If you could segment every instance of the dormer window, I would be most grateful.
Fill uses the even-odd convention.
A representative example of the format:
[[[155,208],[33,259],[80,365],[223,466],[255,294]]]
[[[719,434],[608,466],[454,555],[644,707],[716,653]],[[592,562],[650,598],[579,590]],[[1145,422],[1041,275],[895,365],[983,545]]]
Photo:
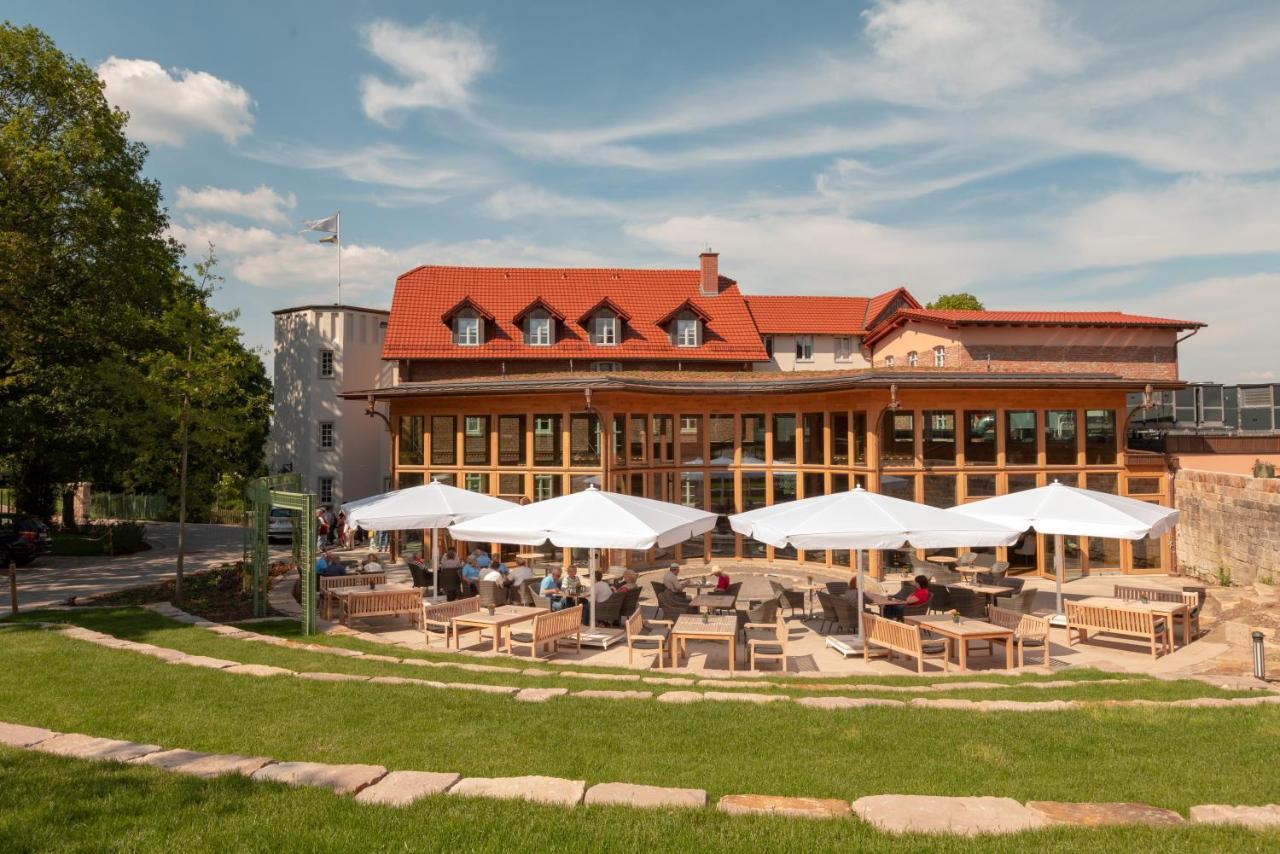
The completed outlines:
[[[480,346],[482,339],[482,319],[476,316],[459,315],[453,319],[453,343],[460,346]]]
[[[530,315],[526,321],[526,343],[532,346],[550,346],[552,342],[552,331],[553,319],[544,313],[537,312]]]
[[[666,331],[672,344],[677,347],[686,348],[695,348],[701,346],[705,339],[705,331],[710,318],[705,311],[692,300],[687,300],[656,322]]]
[[[593,317],[591,323],[591,340],[594,345],[611,346],[618,344],[618,319],[611,311],[603,310]]]
[[[945,367],[946,363],[946,351],[944,346],[940,345],[934,348],[934,367]]]
[[[895,368],[895,356],[890,355],[885,358],[885,367],[890,368]]]
[[[910,351],[908,354],[908,366],[913,368],[918,366],[918,353],[915,351]]]
[[[686,319],[677,319],[676,324],[676,344],[680,347],[697,347],[699,343],[699,329],[700,321],[695,318],[690,318]]]

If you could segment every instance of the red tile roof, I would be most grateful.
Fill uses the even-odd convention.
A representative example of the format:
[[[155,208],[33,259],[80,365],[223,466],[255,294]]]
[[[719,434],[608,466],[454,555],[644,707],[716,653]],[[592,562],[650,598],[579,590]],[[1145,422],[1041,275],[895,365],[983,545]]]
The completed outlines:
[[[865,339],[864,343],[869,344],[882,337],[893,329],[909,321],[933,322],[950,326],[974,325],[993,326],[1056,326],[1075,327],[1187,329],[1203,327],[1204,323],[1115,312],[1012,311],[931,310],[917,308],[913,309],[900,309],[890,316]]]
[[[869,300],[863,328],[870,329],[874,328],[899,297],[908,308],[920,309],[921,305],[903,286],[875,296]]]
[[[864,321],[869,300],[863,297],[751,295],[744,297],[760,334],[858,335],[865,331]]]
[[[720,276],[720,293],[712,298],[699,294],[700,270],[501,268],[422,266],[397,278],[383,353],[384,359],[424,359],[443,360],[580,358],[612,361],[630,359],[762,361],[768,358],[742,294],[733,280]],[[486,326],[486,342],[480,347],[455,346],[445,315],[466,297],[495,320]],[[557,325],[557,342],[549,347],[527,346],[515,317],[539,298],[567,319]],[[579,319],[607,298],[628,317],[620,345],[608,346],[592,345]],[[687,300],[708,318],[703,344],[695,348],[676,347],[659,321]]]

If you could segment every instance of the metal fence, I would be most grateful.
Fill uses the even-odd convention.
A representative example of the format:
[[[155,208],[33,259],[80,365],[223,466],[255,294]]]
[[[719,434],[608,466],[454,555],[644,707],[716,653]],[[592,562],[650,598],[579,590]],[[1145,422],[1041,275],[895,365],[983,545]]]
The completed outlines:
[[[123,494],[91,493],[91,516],[94,520],[113,519],[140,520],[158,520],[166,517],[168,510],[167,496],[161,494]]]

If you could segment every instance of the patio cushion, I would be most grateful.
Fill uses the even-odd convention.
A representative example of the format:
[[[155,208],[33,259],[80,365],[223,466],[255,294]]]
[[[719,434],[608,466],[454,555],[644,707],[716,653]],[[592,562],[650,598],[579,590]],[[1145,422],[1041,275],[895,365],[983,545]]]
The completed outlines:
[[[530,643],[533,639],[533,633],[530,631],[515,630],[509,633],[511,640],[522,643]]]
[[[784,653],[781,645],[776,643],[762,643],[754,645],[754,649],[758,654],[777,655]]]
[[[1019,642],[1026,647],[1039,647],[1044,645],[1044,639],[1039,637],[1031,638],[1024,638],[1015,634],[1015,640]]]
[[[922,648],[925,653],[940,653],[944,651],[946,647],[945,642],[938,640],[922,640]]]

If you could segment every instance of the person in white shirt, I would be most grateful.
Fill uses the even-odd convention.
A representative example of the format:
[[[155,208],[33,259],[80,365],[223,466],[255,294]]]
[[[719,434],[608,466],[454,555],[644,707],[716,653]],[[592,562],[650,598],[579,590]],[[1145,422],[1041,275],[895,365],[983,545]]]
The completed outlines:
[[[665,587],[670,591],[677,594],[682,594],[686,583],[679,579],[680,566],[676,563],[671,563],[668,570],[664,576],[662,582]]]
[[[362,559],[359,570],[363,573],[374,573],[382,571],[382,567],[374,555],[368,554]]]
[[[533,572],[523,559],[518,559],[515,565],[509,570],[507,578],[510,587],[514,589],[532,580],[533,578]]]
[[[596,603],[601,603],[608,599],[614,592],[613,588],[604,579],[604,572],[598,569],[595,574],[595,579],[592,590],[592,597]]]
[[[499,572],[496,565],[491,565],[489,568],[483,571],[479,578],[480,581],[495,582],[501,585],[505,580],[501,572]]]

